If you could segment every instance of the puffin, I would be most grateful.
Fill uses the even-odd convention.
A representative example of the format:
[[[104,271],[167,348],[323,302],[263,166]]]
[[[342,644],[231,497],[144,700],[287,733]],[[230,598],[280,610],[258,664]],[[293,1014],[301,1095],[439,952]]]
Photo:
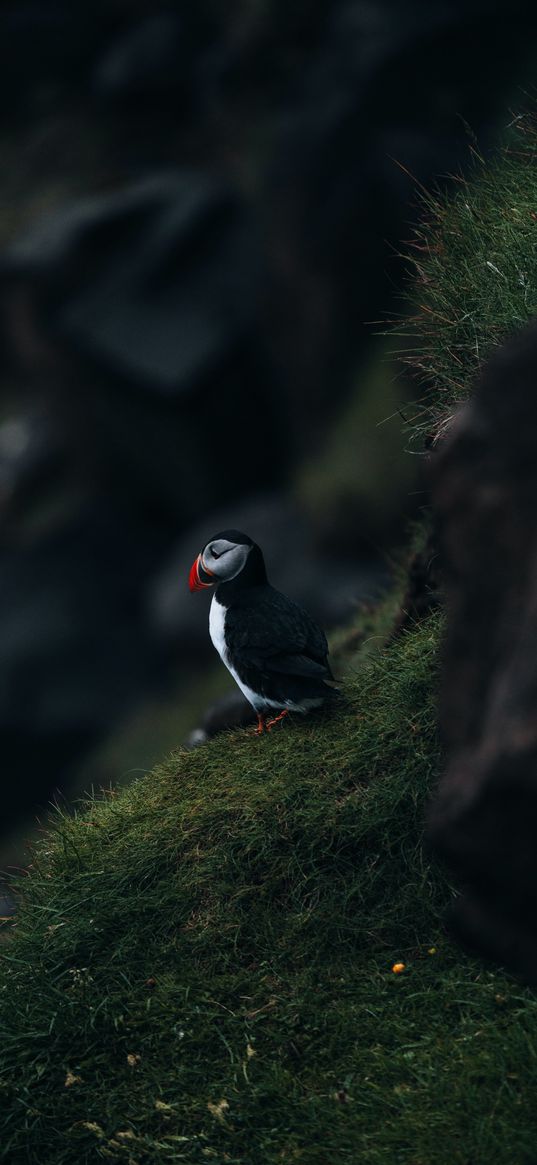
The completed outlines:
[[[327,660],[328,646],[324,632],[302,607],[269,584],[262,550],[249,536],[236,530],[224,530],[210,539],[195,560],[188,575],[190,592],[214,588],[210,610],[209,629],[212,642],[224,663],[257,715],[257,735],[269,730],[291,712],[306,713],[339,695],[326,681],[335,681]]]

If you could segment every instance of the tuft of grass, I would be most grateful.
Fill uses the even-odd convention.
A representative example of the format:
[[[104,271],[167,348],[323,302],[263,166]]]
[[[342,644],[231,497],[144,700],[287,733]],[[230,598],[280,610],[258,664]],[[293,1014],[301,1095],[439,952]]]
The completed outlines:
[[[412,279],[409,295],[413,315],[399,323],[399,330],[406,340],[402,357],[418,381],[425,386],[425,395],[411,423],[415,437],[421,438],[424,432],[438,436],[455,408],[468,397],[483,361],[510,333],[527,323],[537,312],[537,113],[532,110],[513,118],[495,158],[485,160],[473,149],[473,166],[467,177],[458,177],[448,193],[421,193],[422,219],[413,234],[407,258]]]
[[[244,731],[230,733],[193,752],[177,752],[153,772],[115,795],[90,801],[73,819],[58,813],[23,886],[23,902],[14,937],[1,948],[0,1156],[14,1165],[76,1165],[103,1160],[143,1165],[180,1162],[250,1165],[407,1162],[411,1165],[513,1165],[533,1162],[537,1122],[533,1079],[537,1040],[537,1001],[530,992],[454,950],[441,921],[454,892],[421,847],[424,804],[441,759],[435,727],[435,689],[441,618],[435,614],[375,654],[355,657],[345,685],[346,702],[334,713],[290,722],[263,739]],[[406,964],[402,975],[391,971],[396,961]]]

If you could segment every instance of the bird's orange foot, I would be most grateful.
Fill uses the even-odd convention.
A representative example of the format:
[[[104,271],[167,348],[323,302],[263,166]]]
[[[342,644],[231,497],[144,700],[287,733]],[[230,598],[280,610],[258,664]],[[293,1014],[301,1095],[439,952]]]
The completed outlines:
[[[258,724],[255,730],[255,735],[260,735],[264,733],[265,729],[265,717],[258,713]]]
[[[265,725],[266,731],[270,731],[271,728],[289,714],[287,709],[284,709],[279,715],[268,721],[267,721]]]

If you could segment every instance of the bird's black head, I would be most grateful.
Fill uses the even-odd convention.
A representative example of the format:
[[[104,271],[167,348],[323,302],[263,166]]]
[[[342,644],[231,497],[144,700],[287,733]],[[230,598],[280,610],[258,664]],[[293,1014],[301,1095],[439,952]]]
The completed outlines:
[[[243,586],[258,585],[266,581],[266,572],[262,552],[249,536],[236,530],[226,530],[215,535],[207,543],[193,564],[190,571],[189,582],[190,590],[194,591],[230,582],[236,579]]]
[[[252,539],[247,535],[237,530],[232,529],[223,531],[214,535],[207,544],[207,546],[217,541],[226,541],[234,545],[242,545],[251,547],[255,544]]]

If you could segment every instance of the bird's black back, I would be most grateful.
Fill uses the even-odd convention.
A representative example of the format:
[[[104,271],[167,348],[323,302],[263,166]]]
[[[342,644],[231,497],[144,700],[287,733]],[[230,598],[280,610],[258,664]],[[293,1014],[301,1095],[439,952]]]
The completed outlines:
[[[324,697],[331,691],[323,681],[333,679],[327,660],[328,647],[325,635],[308,613],[297,604],[267,583],[250,586],[239,586],[230,594],[226,589],[231,584],[224,584],[218,588],[218,598],[227,608],[225,627],[226,645],[230,660],[245,683],[268,698],[284,702],[289,699],[299,703],[300,699]]]

